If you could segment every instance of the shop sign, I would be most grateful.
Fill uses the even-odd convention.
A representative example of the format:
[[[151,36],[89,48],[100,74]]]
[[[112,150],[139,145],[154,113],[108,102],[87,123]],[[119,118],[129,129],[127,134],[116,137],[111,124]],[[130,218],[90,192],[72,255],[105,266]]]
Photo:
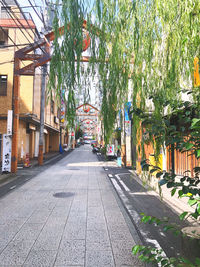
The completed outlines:
[[[196,57],[194,59],[194,87],[199,87],[200,85],[200,80],[199,65],[199,59],[200,58]]]
[[[2,172],[11,172],[11,153],[12,143],[12,139],[10,135],[4,134],[3,135],[3,153],[2,168]]]
[[[106,152],[107,156],[114,156],[114,145],[109,145],[108,143],[107,148],[107,152],[106,150],[107,154]]]
[[[61,123],[64,123],[65,121],[65,97],[66,99],[65,92],[66,94],[65,89],[62,89],[61,96],[61,104],[60,115],[60,119]]]
[[[127,102],[126,104],[125,102],[124,110],[125,122],[130,120],[130,116],[131,102]]]

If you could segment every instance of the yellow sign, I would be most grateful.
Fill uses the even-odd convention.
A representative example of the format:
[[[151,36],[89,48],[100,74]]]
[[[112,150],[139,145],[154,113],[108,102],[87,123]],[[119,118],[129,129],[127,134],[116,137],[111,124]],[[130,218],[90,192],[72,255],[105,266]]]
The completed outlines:
[[[200,58],[196,57],[194,59],[194,87],[199,87],[200,85],[200,81],[199,66],[199,59]]]

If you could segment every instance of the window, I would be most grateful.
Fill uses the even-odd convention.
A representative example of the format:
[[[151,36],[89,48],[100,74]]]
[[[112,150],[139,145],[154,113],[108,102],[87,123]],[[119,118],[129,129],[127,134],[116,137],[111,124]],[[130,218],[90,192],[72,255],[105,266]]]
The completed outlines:
[[[0,29],[0,46],[3,46],[8,44],[8,30],[6,29],[2,29],[4,30]]]
[[[0,75],[0,96],[7,96],[7,75]]]
[[[51,113],[54,113],[54,102],[55,101],[51,100]]]
[[[5,7],[1,7],[1,19],[4,19],[11,18],[10,14],[11,10],[11,7],[7,6]]]

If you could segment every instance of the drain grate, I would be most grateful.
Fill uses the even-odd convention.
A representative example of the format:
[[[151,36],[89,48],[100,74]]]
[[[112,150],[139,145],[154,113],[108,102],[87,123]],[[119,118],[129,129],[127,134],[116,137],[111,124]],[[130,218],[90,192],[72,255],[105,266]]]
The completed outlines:
[[[66,198],[71,197],[75,195],[75,193],[69,192],[59,192],[52,195],[57,198]]]
[[[67,170],[81,170],[78,168],[70,168]]]

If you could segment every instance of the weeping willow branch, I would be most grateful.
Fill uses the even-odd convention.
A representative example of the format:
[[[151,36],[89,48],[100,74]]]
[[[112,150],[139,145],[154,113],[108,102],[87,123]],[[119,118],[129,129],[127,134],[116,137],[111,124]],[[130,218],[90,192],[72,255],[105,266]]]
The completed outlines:
[[[195,56],[199,56],[200,48],[200,0],[151,0],[131,0],[95,0],[93,6],[89,5],[88,1],[80,0],[62,0],[55,13],[54,23],[55,39],[53,43],[53,52],[50,71],[49,89],[55,91],[58,97],[63,86],[68,89],[67,110],[67,118],[70,124],[73,124],[75,113],[75,90],[80,84],[80,76],[93,77],[97,71],[99,75],[99,89],[102,94],[102,101],[101,114],[103,118],[105,140],[108,142],[115,125],[117,112],[127,99],[129,84],[128,80],[132,79],[133,89],[133,106],[139,108],[144,112],[152,111],[155,120],[162,120],[166,108],[169,110],[181,101],[180,88],[190,88],[192,101],[199,99],[199,88],[193,88],[191,76],[193,69],[193,61]],[[81,70],[80,64],[83,50],[82,46],[83,38],[82,24],[85,18],[87,22],[87,29],[91,38],[89,53],[91,58],[87,67]],[[141,119],[135,117],[133,128],[135,137],[139,136]],[[64,37],[59,41],[59,25],[64,25]],[[82,88],[80,94],[89,91]],[[159,146],[155,149],[159,152]]]

